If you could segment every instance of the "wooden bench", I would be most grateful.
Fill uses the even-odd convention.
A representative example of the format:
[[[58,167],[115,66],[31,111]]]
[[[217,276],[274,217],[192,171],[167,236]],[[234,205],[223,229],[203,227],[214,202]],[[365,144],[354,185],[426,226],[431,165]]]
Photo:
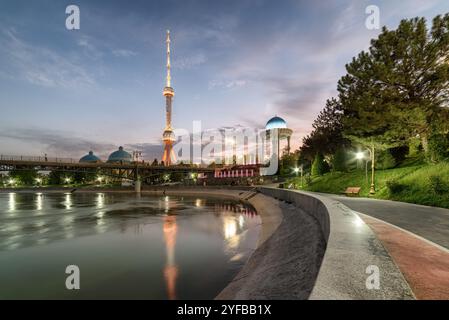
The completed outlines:
[[[344,194],[347,196],[358,196],[361,190],[361,187],[349,187],[345,190]]]

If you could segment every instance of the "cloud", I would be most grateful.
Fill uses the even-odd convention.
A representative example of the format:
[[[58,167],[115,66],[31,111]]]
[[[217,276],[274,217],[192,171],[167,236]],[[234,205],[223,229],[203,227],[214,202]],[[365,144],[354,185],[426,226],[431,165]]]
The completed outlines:
[[[141,151],[143,159],[144,159],[151,162],[155,158],[160,160],[163,152],[163,147],[162,143],[136,143],[132,144],[125,144],[124,148],[130,152],[135,151]]]
[[[102,142],[78,136],[73,132],[58,130],[51,130],[40,128],[0,128],[0,141],[3,142],[7,139],[20,142],[33,147],[39,146],[39,149],[51,156],[64,157],[68,158],[79,159],[90,151],[95,151],[93,152],[105,161],[109,154],[117,149],[119,145],[107,142]],[[155,158],[160,158],[163,150],[162,143],[128,143],[123,145],[124,149],[131,153],[134,151],[142,151],[143,158],[149,161]]]
[[[126,58],[135,56],[138,54],[134,51],[125,49],[114,49],[113,51],[112,49],[112,54],[117,57],[124,57]]]
[[[0,35],[0,56],[2,60],[9,62],[2,64],[5,69],[3,72],[8,74],[11,78],[21,78],[33,84],[46,87],[53,87],[76,88],[80,87],[93,86],[95,83],[93,76],[80,65],[70,60],[54,51],[44,47],[30,44],[19,38],[15,31],[11,30],[5,30]]]
[[[209,83],[209,89],[218,88],[224,88],[229,89],[241,87],[247,85],[247,81],[243,80],[211,80]]]
[[[186,69],[190,69],[194,67],[205,63],[207,59],[205,55],[201,53],[187,57],[183,57],[174,59],[173,63],[173,67],[182,70]]]
[[[96,45],[93,44],[94,40],[90,37],[84,35],[79,40],[78,38],[77,44],[83,49],[83,53],[89,58],[95,60],[96,60],[100,59],[103,55],[102,51],[98,49]]]
[[[95,141],[77,136],[70,132],[44,129],[38,128],[0,128],[0,138],[9,139],[25,142],[31,146],[40,145],[44,151],[50,155],[56,155],[60,157],[68,157],[79,158],[91,150],[95,152],[96,154],[105,156],[117,148],[114,144]]]

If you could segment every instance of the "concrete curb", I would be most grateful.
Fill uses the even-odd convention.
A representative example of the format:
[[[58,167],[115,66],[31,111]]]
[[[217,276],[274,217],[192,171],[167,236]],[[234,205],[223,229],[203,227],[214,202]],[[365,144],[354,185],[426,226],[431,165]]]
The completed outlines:
[[[308,299],[414,299],[414,296],[408,284],[386,250],[371,229],[351,210],[344,206],[340,202],[318,195],[298,191],[270,188],[259,188],[260,192],[278,199],[289,202],[316,218],[320,226],[327,246],[315,284]],[[380,273],[380,288],[369,290],[366,286],[366,282],[369,275],[366,271],[368,266],[378,266]]]

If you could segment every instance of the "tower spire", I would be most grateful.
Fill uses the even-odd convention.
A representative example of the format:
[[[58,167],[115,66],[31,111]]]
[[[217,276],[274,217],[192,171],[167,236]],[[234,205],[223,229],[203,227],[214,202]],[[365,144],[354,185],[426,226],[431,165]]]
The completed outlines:
[[[171,87],[171,72],[170,53],[170,41],[171,43],[170,36],[170,32],[171,31],[167,30],[167,36],[166,40],[167,48],[167,66],[166,64],[167,69],[166,86],[167,87]]]
[[[173,144],[175,140],[175,136],[172,127],[171,123],[172,111],[172,100],[174,96],[174,90],[171,86],[171,75],[170,52],[170,32],[171,31],[167,30],[167,36],[166,40],[167,50],[167,70],[166,85],[163,91],[166,101],[166,124],[165,129],[163,133],[164,151],[162,159],[165,165],[170,165],[174,163],[175,159],[175,155],[173,149]]]

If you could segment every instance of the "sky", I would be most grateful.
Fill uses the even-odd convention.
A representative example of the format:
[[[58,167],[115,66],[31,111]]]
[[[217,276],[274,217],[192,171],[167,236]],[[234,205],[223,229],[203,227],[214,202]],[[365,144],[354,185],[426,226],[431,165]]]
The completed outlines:
[[[337,95],[337,82],[345,73],[345,64],[360,52],[369,48],[370,39],[378,37],[379,30],[370,30],[365,26],[367,5],[377,5],[380,10],[380,24],[395,29],[401,19],[422,16],[431,21],[437,14],[449,13],[449,0],[322,0],[318,1],[286,0],[180,0],[148,1],[138,0],[120,1],[84,0],[80,1],[42,0],[0,0],[0,155],[42,155],[79,158],[91,150],[103,158],[123,144],[128,151],[143,150],[146,160],[162,155],[161,136],[165,123],[165,102],[162,92],[165,82],[165,31],[170,28],[172,40],[172,85],[175,91],[172,126],[192,131],[192,121],[201,120],[202,130],[240,126],[262,129],[271,117],[277,115],[285,119],[293,131],[292,146],[298,148],[303,137],[311,131],[313,121],[328,99]],[[68,30],[65,25],[67,5],[76,4],[80,10],[80,30]]]

